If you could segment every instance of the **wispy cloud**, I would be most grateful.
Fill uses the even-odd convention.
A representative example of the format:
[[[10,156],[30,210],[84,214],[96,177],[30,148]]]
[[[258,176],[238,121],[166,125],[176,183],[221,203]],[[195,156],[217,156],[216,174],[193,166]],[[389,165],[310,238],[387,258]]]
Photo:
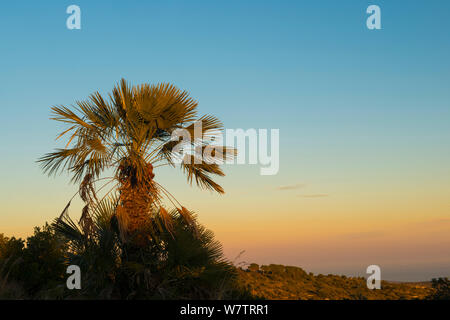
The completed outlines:
[[[292,185],[288,185],[280,186],[276,189],[279,190],[293,190],[303,188],[307,185],[305,184],[294,184]]]
[[[297,196],[300,196],[298,197],[309,198],[320,198],[327,197],[330,195],[328,194],[302,194]]]

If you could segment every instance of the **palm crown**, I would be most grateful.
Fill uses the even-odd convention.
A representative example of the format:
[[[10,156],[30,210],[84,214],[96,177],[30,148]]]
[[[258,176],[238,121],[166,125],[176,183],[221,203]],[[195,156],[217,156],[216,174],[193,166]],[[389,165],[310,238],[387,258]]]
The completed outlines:
[[[211,132],[220,132],[223,124],[215,117],[209,115],[197,118],[197,102],[190,97],[188,93],[168,84],[129,86],[123,78],[106,100],[97,92],[93,94],[85,101],[77,101],[73,108],[58,106],[52,108],[53,119],[70,125],[57,137],[68,136],[66,147],[47,154],[39,159],[45,172],[53,174],[67,170],[72,174],[72,181],[80,184],[80,196],[87,204],[81,217],[88,217],[89,206],[97,202],[93,182],[100,180],[106,169],[112,169],[114,173],[112,180],[116,182],[116,190],[119,195],[116,214],[124,230],[131,232],[138,230],[148,218],[152,208],[156,205],[160,206],[162,215],[169,217],[161,205],[161,197],[165,196],[173,203],[177,202],[166,189],[154,180],[154,168],[164,165],[175,166],[175,159],[184,160],[179,162],[190,183],[194,181],[202,188],[213,190],[219,193],[224,193],[223,188],[211,179],[212,175],[224,176],[218,162],[197,161],[201,151],[211,147],[211,139],[204,139]],[[184,155],[174,151],[174,147],[180,142],[171,138],[175,130],[184,129],[193,137],[198,127],[201,131],[201,135],[187,142],[183,140]],[[224,147],[214,146],[213,153],[223,159],[234,156],[235,150]],[[187,210],[178,204],[180,214],[189,219]],[[195,152],[185,152],[189,148]]]

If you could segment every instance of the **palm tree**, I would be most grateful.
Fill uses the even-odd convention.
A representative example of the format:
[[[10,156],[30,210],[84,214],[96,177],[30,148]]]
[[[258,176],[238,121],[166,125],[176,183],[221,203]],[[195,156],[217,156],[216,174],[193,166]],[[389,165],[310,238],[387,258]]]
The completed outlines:
[[[72,175],[72,182],[79,183],[79,194],[86,204],[79,223],[88,235],[94,225],[89,213],[98,202],[95,185],[96,181],[105,180],[115,183],[109,192],[117,192],[118,198],[115,213],[123,237],[139,234],[151,219],[152,213],[157,206],[166,225],[171,226],[171,217],[163,207],[162,198],[168,199],[178,210],[179,214],[188,221],[194,221],[187,210],[160,184],[155,180],[154,169],[166,165],[174,166],[179,162],[190,184],[195,180],[196,184],[202,188],[224,193],[223,188],[211,179],[211,175],[224,176],[219,163],[204,161],[201,157],[202,153],[209,148],[216,157],[224,160],[235,155],[235,150],[224,147],[212,146],[210,137],[223,129],[222,124],[216,117],[208,115],[197,118],[197,102],[191,98],[187,92],[179,89],[171,84],[143,85],[131,86],[123,79],[114,88],[107,100],[97,91],[84,101],[77,101],[73,107],[57,106],[52,108],[52,119],[68,124],[68,128],[57,137],[68,136],[67,145],[63,148],[47,154],[39,159],[44,171],[50,175],[67,171]],[[181,145],[172,135],[182,129],[195,139],[181,142],[182,154],[173,148]],[[194,130],[200,130],[200,137],[194,137]],[[106,171],[113,172],[112,177],[104,177]]]

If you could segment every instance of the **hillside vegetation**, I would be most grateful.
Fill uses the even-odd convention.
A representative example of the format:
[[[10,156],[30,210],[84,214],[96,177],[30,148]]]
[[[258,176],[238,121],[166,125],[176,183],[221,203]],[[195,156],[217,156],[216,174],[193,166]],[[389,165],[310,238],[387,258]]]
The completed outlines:
[[[350,277],[334,275],[316,275],[309,273],[298,267],[278,265],[264,265],[260,267],[256,264],[252,264],[245,270],[239,268],[239,278],[243,286],[254,295],[265,299],[314,300],[320,299],[339,300],[345,299],[370,300],[374,299],[383,300],[412,299],[425,299],[433,294],[434,291],[430,282],[426,283],[397,283],[382,281],[382,288],[379,290],[368,290],[366,283],[366,279],[362,277]]]

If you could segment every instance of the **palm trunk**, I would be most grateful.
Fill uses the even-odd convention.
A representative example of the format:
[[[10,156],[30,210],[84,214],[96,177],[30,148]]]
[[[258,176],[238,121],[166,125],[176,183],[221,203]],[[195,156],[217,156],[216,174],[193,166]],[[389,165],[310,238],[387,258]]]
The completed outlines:
[[[120,189],[120,193],[119,204],[117,208],[117,214],[121,222],[125,223],[126,231],[129,233],[133,233],[138,230],[142,228],[148,221],[149,214],[152,201],[152,197],[143,190],[139,188],[134,187],[127,185],[123,185]]]
[[[152,206],[156,198],[155,188],[152,181],[153,178],[152,167],[149,163],[149,181],[142,183],[133,183],[133,176],[128,176],[120,181],[119,192],[120,193],[118,206],[116,210],[116,214],[120,224],[122,236],[124,238],[138,234],[148,224]]]

